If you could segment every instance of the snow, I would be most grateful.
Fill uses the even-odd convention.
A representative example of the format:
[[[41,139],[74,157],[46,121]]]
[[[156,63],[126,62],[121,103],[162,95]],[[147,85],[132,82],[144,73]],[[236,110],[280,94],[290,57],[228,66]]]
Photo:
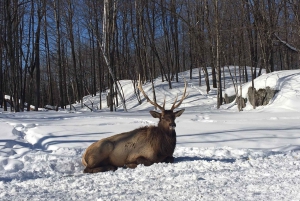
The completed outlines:
[[[88,96],[83,100],[91,107],[91,101],[95,103],[93,113],[87,108],[80,109],[80,104],[73,104],[77,111],[47,111],[12,113],[0,110],[0,200],[167,200],[300,200],[300,127],[299,122],[300,116],[298,104],[300,97],[300,70],[282,71],[262,75],[255,80],[256,89],[267,86],[280,90],[267,106],[258,107],[254,110],[249,104],[243,112],[238,112],[237,106],[233,103],[225,105],[216,110],[216,90],[212,89],[207,95],[205,86],[198,86],[198,69],[194,70],[193,79],[189,79],[189,72],[180,73],[180,83],[172,83],[173,89],[169,89],[167,83],[158,78],[155,81],[157,100],[162,101],[166,95],[167,108],[171,106],[177,94],[181,97],[184,86],[184,77],[188,81],[188,96],[180,107],[186,110],[176,121],[177,144],[174,156],[176,161],[172,164],[159,163],[148,167],[140,165],[135,169],[120,168],[116,171],[92,174],[82,174],[84,167],[81,163],[81,156],[88,146],[99,139],[146,125],[157,124],[157,119],[150,117],[149,110],[155,109],[142,98],[143,102],[140,106],[133,92],[132,82],[128,80],[121,81],[126,100],[126,105],[129,112],[125,113],[121,106],[114,112],[109,112],[107,108],[97,110],[99,95],[94,97]],[[147,82],[142,86],[151,99],[151,84]],[[245,83],[242,92],[246,92],[251,83]],[[232,84],[228,78],[225,86],[229,89]],[[105,100],[102,105],[106,106]]]

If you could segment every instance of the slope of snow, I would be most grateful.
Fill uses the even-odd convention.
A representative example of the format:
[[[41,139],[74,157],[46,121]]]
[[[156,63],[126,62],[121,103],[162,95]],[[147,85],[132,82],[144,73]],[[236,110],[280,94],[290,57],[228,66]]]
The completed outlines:
[[[198,86],[198,70],[194,69],[193,79],[189,79],[189,72],[180,73],[180,83],[172,83],[173,89],[168,89],[168,83],[162,83],[158,77],[155,81],[157,99],[160,103],[166,95],[167,108],[171,106],[177,94],[181,96],[183,90],[185,77],[188,83],[188,97],[180,107],[186,109],[182,116],[176,119],[177,145],[174,155],[175,159],[175,164],[165,164],[161,163],[146,167],[140,165],[135,169],[126,169],[120,168],[116,171],[93,174],[82,174],[84,168],[81,162],[81,156],[85,149],[93,142],[105,137],[146,125],[152,125],[157,123],[157,119],[152,118],[148,111],[154,108],[142,98],[141,106],[134,95],[132,81],[126,80],[121,82],[126,99],[126,105],[129,112],[125,114],[121,106],[117,108],[117,112],[109,112],[107,107],[100,111],[95,109],[99,104],[99,96],[88,96],[83,100],[90,106],[94,102],[94,113],[85,107],[81,109],[79,104],[73,104],[77,111],[48,111],[13,113],[0,111],[0,200],[167,200],[300,200],[300,127],[299,123],[300,115],[298,107],[300,88],[299,79],[300,71],[283,71],[270,74],[264,74],[256,79],[255,84],[257,88],[267,86],[280,90],[267,106],[258,107],[255,111],[248,107],[247,111],[239,112],[235,106],[225,104],[220,110],[216,109],[216,90],[212,89],[207,95],[205,86]],[[146,83],[142,86],[151,99],[151,83]],[[106,94],[102,94],[102,105],[106,107],[105,98]],[[250,82],[244,85],[243,91],[247,91]],[[228,78],[226,84],[228,89],[232,84]]]

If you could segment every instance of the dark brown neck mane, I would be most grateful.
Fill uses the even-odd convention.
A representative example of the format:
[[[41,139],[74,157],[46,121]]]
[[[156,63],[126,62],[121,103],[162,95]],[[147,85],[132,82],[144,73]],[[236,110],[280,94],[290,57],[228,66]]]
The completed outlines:
[[[175,130],[170,130],[166,131],[166,130],[156,126],[154,126],[150,129],[153,129],[152,132],[151,136],[148,136],[152,139],[149,141],[152,141],[152,147],[160,152],[161,155],[172,155],[175,149],[176,145],[176,134]]]

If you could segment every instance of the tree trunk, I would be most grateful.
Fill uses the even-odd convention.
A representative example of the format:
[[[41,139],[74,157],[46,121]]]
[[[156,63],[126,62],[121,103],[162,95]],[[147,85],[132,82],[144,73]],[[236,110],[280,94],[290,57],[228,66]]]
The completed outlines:
[[[54,14],[56,25],[56,46],[57,50],[56,54],[57,58],[57,64],[59,71],[58,75],[59,85],[59,104],[57,102],[57,105],[61,105],[59,106],[62,108],[64,108],[65,104],[63,88],[63,71],[62,67],[61,50],[61,34],[60,25],[61,27],[60,21],[61,17],[60,12],[60,0],[55,0],[54,2],[53,0]]]
[[[113,59],[113,51],[111,52],[110,53],[113,40],[109,37],[114,36],[114,29],[113,25],[114,17],[116,17],[116,5],[117,1],[115,0],[104,0],[103,24],[103,31],[102,50],[106,65],[107,65],[109,73],[111,77],[112,81],[111,86],[111,90],[113,87],[113,83],[114,83],[118,94],[121,99],[122,104],[124,111],[128,112],[127,111],[126,107],[125,100],[120,91],[118,85],[116,81],[115,75],[113,71],[112,61]],[[111,110],[112,112],[112,107]]]

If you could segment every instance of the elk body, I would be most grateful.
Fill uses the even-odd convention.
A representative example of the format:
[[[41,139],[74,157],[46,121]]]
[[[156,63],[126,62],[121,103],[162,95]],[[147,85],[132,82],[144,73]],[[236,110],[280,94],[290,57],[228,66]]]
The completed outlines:
[[[127,132],[126,132],[102,139],[90,145],[86,150],[82,157],[82,162],[85,167],[84,173],[91,173],[102,172],[111,170],[115,170],[119,167],[135,168],[137,165],[142,164],[146,166],[152,165],[154,163],[165,162],[172,163],[174,160],[173,154],[176,144],[175,119],[181,115],[184,111],[184,109],[174,112],[174,109],[180,106],[182,102],[186,97],[186,82],[183,96],[178,104],[176,104],[177,96],[170,110],[165,110],[165,99],[162,107],[155,102],[151,101],[142,88],[140,80],[139,79],[138,87],[148,101],[153,105],[157,107],[161,110],[161,113],[154,111],[150,111],[150,114],[155,118],[159,118],[158,126],[146,126]]]

